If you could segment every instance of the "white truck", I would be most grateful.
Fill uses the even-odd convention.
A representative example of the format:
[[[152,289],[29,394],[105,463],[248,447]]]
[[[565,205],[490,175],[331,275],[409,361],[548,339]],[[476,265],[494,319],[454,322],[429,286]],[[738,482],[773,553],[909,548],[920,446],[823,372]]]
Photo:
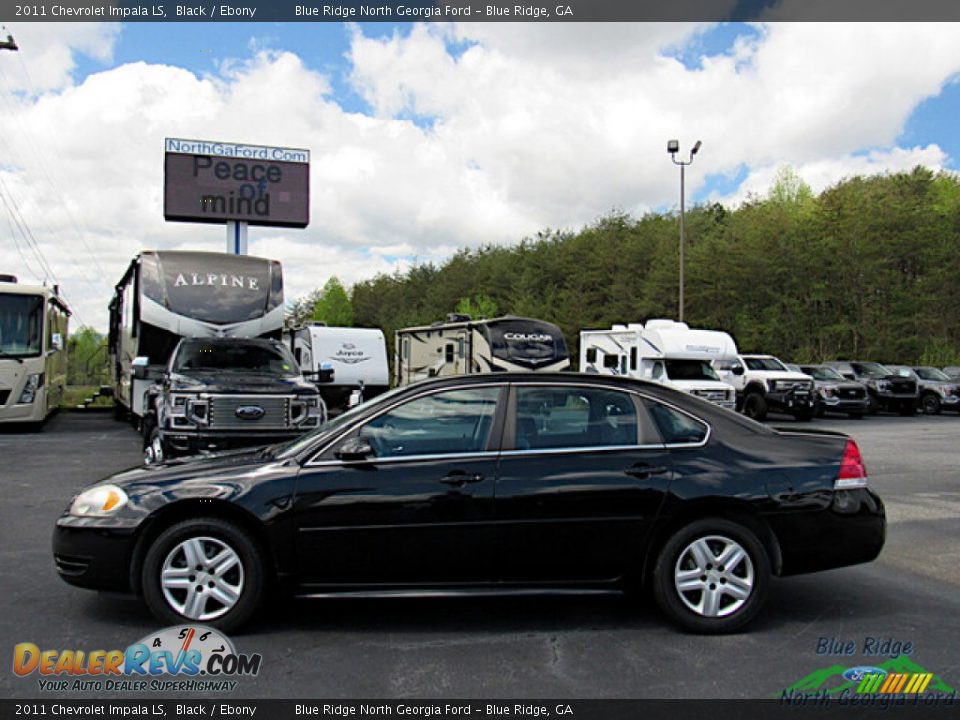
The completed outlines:
[[[347,409],[351,404],[351,398],[368,400],[388,390],[390,380],[385,335],[380,329],[326,326],[322,323],[310,323],[304,327],[284,332],[284,341],[293,353],[306,377],[319,377],[324,370],[333,370],[332,380],[318,385],[328,409],[335,412]]]
[[[719,362],[714,364],[720,375],[737,389],[738,408],[747,416],[756,420],[763,420],[771,409],[793,415],[798,420],[809,420],[816,414],[817,396],[813,377],[805,374],[791,371],[776,357],[769,355],[751,355],[739,354],[734,361]]]
[[[643,324],[614,325],[610,330],[587,330],[580,333],[580,372],[633,377],[652,381],[698,396],[732,410],[736,404],[736,393],[732,386],[719,378],[712,366],[713,361],[733,360],[736,356],[736,345],[726,332],[691,328],[687,324],[666,319],[655,319]]]

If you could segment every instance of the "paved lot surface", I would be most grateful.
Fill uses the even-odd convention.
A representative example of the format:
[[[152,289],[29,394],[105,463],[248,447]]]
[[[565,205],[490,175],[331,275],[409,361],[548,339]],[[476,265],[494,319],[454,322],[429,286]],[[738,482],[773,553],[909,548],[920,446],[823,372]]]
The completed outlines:
[[[241,652],[262,652],[265,663],[258,678],[244,680],[234,697],[359,698],[507,697],[624,698],[655,697],[768,697],[817,669],[833,664],[877,664],[885,658],[862,657],[859,649],[868,637],[913,643],[912,660],[960,689],[960,467],[960,416],[818,420],[809,426],[851,432],[862,448],[873,485],[885,499],[889,516],[888,545],[874,564],[774,581],[767,609],[747,633],[711,639],[677,632],[652,607],[635,605],[619,596],[289,601],[272,604],[257,623],[235,639]],[[159,627],[139,601],[76,589],[58,580],[51,557],[50,536],[54,522],[76,490],[110,473],[140,462],[139,438],[133,430],[103,414],[56,415],[39,434],[0,430],[0,638],[0,697],[40,697],[35,679],[17,679],[10,670],[13,644],[29,640],[43,648],[120,649]],[[855,658],[824,658],[815,653],[821,636],[858,643]]]

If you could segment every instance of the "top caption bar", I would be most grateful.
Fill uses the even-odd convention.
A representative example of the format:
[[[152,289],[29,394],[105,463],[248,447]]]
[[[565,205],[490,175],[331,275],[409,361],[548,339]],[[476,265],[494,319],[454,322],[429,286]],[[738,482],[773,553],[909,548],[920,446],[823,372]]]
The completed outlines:
[[[264,0],[173,2],[74,0],[23,2],[0,0],[0,22],[228,22],[237,21],[292,22],[452,22],[481,22],[498,21],[521,22],[782,21],[900,22],[960,20],[960,4],[954,0],[625,0],[528,0],[508,2],[501,0],[455,0],[432,2],[422,0],[318,1]]]

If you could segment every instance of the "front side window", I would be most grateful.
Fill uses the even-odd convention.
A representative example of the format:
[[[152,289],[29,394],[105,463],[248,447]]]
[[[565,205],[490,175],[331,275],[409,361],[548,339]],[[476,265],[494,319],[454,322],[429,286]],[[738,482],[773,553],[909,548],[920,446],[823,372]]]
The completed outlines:
[[[617,369],[619,364],[619,356],[612,354],[608,354],[604,356],[604,367],[610,369]]]
[[[689,415],[664,404],[654,401],[648,401],[647,406],[659,430],[665,444],[686,444],[703,442],[707,436],[708,428],[705,424]]]
[[[708,381],[718,381],[719,378],[708,360],[682,359],[666,360],[666,368],[668,377],[673,380]]]
[[[749,369],[755,371],[786,371],[785,367],[780,361],[775,358],[769,357],[747,357],[743,359]]]
[[[368,441],[377,458],[476,453],[486,450],[501,388],[495,386],[446,391],[418,398],[394,408],[374,419],[361,428],[359,436]]]
[[[951,378],[944,372],[938,369],[930,367],[921,367],[916,370],[916,372],[922,380],[935,381],[949,381]]]
[[[42,340],[44,299],[38,295],[2,294],[0,296],[0,356],[11,357],[26,357],[40,355]]]
[[[853,366],[856,371],[857,372],[871,378],[883,379],[887,377],[891,374],[889,369],[877,363],[859,363]]]
[[[638,443],[637,414],[632,397],[622,392],[597,388],[565,387],[518,387],[516,393],[516,429],[515,445],[518,450],[573,448],[633,445]]]

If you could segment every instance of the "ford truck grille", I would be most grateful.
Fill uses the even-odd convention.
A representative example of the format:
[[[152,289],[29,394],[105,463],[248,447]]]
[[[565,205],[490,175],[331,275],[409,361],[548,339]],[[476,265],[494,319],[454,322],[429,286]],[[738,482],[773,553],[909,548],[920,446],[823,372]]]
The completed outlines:
[[[711,402],[718,403],[727,401],[729,399],[727,391],[723,390],[712,390],[701,389],[697,390],[693,390],[693,394]]]
[[[843,399],[862,399],[866,397],[865,388],[853,386],[855,387],[840,386],[836,390],[836,396]]]
[[[889,380],[889,386],[890,391],[896,394],[915,394],[917,390],[916,388],[916,384],[913,380],[898,378]]]
[[[289,415],[289,398],[284,396],[211,396],[209,410],[209,428],[214,430],[237,429],[263,430],[268,429],[285,429],[290,426]],[[243,412],[251,408],[260,408],[264,412],[258,417],[253,417],[257,412]]]

